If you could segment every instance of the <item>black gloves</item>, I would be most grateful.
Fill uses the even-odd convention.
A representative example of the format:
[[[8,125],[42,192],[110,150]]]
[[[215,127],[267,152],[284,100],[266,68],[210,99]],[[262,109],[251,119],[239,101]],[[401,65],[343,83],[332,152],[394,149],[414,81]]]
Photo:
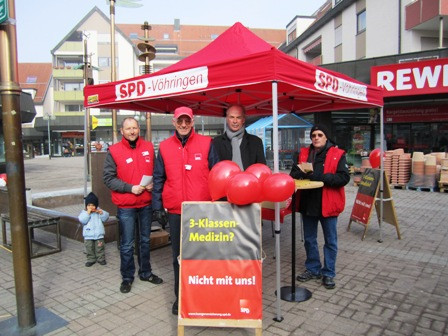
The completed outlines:
[[[168,222],[167,215],[164,209],[160,209],[162,210],[154,210],[153,215],[153,220],[156,220],[162,227],[162,229],[165,229],[166,225]]]
[[[309,174],[304,173],[298,166],[294,164],[291,169],[290,176],[294,178],[295,179],[305,179],[309,178]]]

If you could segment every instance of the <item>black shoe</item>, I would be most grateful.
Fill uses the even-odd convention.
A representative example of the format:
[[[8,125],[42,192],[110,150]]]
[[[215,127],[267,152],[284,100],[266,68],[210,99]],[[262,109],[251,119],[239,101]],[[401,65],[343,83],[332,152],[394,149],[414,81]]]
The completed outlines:
[[[93,262],[86,262],[85,265],[86,267],[90,267],[95,264],[94,260]]]
[[[177,298],[172,307],[172,314],[174,315],[178,315],[178,300]]]
[[[123,280],[120,286],[120,292],[123,293],[129,293],[131,291],[132,283],[132,282],[124,280],[124,282]]]
[[[160,284],[164,281],[153,273],[152,275],[148,277],[144,277],[140,276],[140,280],[143,281],[147,281],[154,284]]]
[[[301,274],[297,276],[297,280],[303,282],[310,281],[308,280],[315,279],[321,279],[322,275],[320,274],[313,274],[309,271],[307,270]]]
[[[332,277],[324,276],[322,282],[323,286],[327,289],[334,289],[335,287],[335,283],[333,278]]]
[[[103,261],[99,261],[97,262],[101,265],[105,265],[108,263],[104,260]]]

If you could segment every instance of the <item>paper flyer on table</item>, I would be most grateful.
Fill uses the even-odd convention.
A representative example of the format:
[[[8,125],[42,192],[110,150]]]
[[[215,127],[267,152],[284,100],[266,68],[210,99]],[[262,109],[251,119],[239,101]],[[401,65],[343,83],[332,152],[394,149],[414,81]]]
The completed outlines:
[[[152,176],[144,175],[143,174],[140,184],[142,186],[146,186],[150,184],[151,182],[152,184],[152,178],[153,178]]]

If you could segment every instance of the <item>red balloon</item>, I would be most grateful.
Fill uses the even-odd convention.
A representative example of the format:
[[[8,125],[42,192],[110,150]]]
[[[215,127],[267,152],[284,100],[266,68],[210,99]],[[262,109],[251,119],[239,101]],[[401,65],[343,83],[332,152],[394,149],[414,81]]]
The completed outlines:
[[[375,148],[377,149],[372,150],[369,156],[369,160],[372,167],[372,168],[376,168],[380,167],[381,163],[381,151],[379,148]]]
[[[273,202],[281,202],[286,200],[291,197],[295,189],[295,183],[293,178],[289,175],[285,173],[274,173],[265,179],[262,185],[263,200]]]
[[[251,173],[245,172],[241,172],[236,174],[229,180],[227,188],[227,198],[229,202],[234,204],[241,205],[245,205],[257,202],[257,198],[261,192],[261,185],[257,177]]]
[[[257,164],[253,164],[246,169],[245,171],[253,174],[259,179],[260,183],[264,183],[263,182],[266,178],[272,174],[271,170],[267,165],[259,163],[255,163]]]
[[[210,194],[213,201],[214,201],[226,196],[226,192],[228,181],[233,175],[241,171],[240,167],[234,162],[229,160],[219,161],[216,165],[214,165],[209,174],[208,182]]]

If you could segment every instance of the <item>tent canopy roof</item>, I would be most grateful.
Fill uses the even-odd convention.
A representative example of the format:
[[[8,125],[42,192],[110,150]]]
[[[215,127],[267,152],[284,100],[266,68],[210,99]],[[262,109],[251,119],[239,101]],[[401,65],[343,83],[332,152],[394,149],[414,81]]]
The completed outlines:
[[[179,106],[190,106],[198,115],[223,116],[227,107],[238,103],[245,106],[248,115],[271,115],[273,110],[272,95],[272,83],[277,82],[277,91],[278,113],[301,113],[348,109],[379,107],[383,105],[383,99],[381,89],[357,81],[347,76],[300,61],[276,49],[239,23],[236,23],[203,49],[171,66],[154,73],[120,81],[85,87],[85,106],[92,108],[96,107],[165,113],[170,113]]]

